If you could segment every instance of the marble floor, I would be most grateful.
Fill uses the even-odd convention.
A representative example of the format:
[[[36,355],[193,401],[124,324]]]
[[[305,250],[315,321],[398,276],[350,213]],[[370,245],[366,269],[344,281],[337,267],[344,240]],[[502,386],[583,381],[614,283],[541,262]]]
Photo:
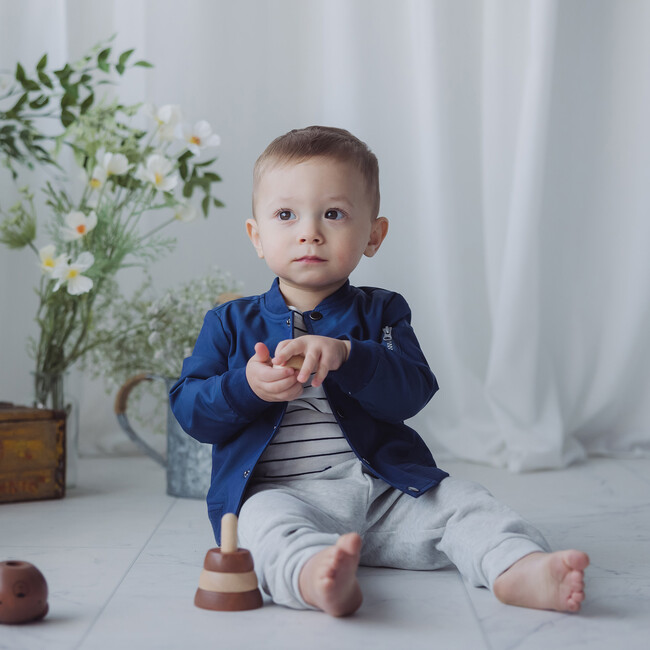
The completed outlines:
[[[214,546],[203,502],[167,497],[163,470],[146,458],[81,459],[78,485],[63,500],[0,505],[0,560],[21,559],[37,565],[48,580],[50,612],[43,622],[19,626],[0,625],[1,650],[81,650],[219,648],[306,649],[371,647],[375,650],[408,648],[503,649],[634,648],[650,648],[650,460],[595,459],[564,471],[512,475],[496,469],[456,462],[444,464],[454,475],[478,481],[539,526],[554,547],[582,547],[593,559],[587,575],[587,599],[580,614],[562,614],[503,606],[487,591],[466,585],[455,570],[416,572],[363,568],[359,572],[365,599],[357,615],[337,620],[316,612],[295,612],[266,603],[262,609],[235,613],[210,612],[193,607],[193,598],[206,549]]]

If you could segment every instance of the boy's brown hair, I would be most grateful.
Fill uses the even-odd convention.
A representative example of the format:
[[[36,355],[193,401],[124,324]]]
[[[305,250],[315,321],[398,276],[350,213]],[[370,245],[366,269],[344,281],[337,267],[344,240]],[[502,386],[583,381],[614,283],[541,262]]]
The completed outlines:
[[[351,163],[357,167],[364,177],[372,205],[372,214],[374,219],[378,215],[380,199],[378,160],[366,144],[344,129],[333,127],[311,126],[300,129],[295,129],[273,140],[257,160],[254,167],[253,198],[254,203],[256,189],[263,173],[270,165],[294,162],[300,162],[310,158],[320,156]]]

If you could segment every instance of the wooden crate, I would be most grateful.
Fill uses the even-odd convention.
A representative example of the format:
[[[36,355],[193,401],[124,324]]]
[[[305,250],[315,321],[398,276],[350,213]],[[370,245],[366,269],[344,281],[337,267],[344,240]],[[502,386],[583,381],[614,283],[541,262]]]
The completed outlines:
[[[66,417],[63,411],[29,408],[0,402],[0,503],[59,498],[65,495],[65,431]]]

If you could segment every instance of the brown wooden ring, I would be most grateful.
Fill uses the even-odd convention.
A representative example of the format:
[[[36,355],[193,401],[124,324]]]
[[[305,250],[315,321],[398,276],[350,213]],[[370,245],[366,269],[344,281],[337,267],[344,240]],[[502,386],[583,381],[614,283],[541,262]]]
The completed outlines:
[[[241,611],[259,608],[263,605],[263,600],[260,592],[258,589],[246,592],[238,593],[224,593],[207,591],[200,588],[196,591],[194,603],[197,607],[210,610],[223,611]]]
[[[236,552],[223,554],[219,548],[213,548],[208,551],[205,557],[204,564],[204,570],[231,573],[244,573],[255,570],[252,556],[248,550],[239,548]]]

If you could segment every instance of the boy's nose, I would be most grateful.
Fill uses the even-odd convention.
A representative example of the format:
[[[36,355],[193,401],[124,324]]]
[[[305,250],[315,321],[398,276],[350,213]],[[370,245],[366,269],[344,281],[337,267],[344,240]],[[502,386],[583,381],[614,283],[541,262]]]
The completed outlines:
[[[323,237],[317,222],[316,220],[306,219],[304,222],[303,228],[299,236],[300,243],[307,244],[317,244],[322,243]]]
[[[317,244],[322,242],[322,236],[318,233],[314,232],[312,233],[306,233],[302,235],[299,239],[300,243],[311,244],[309,243]]]

